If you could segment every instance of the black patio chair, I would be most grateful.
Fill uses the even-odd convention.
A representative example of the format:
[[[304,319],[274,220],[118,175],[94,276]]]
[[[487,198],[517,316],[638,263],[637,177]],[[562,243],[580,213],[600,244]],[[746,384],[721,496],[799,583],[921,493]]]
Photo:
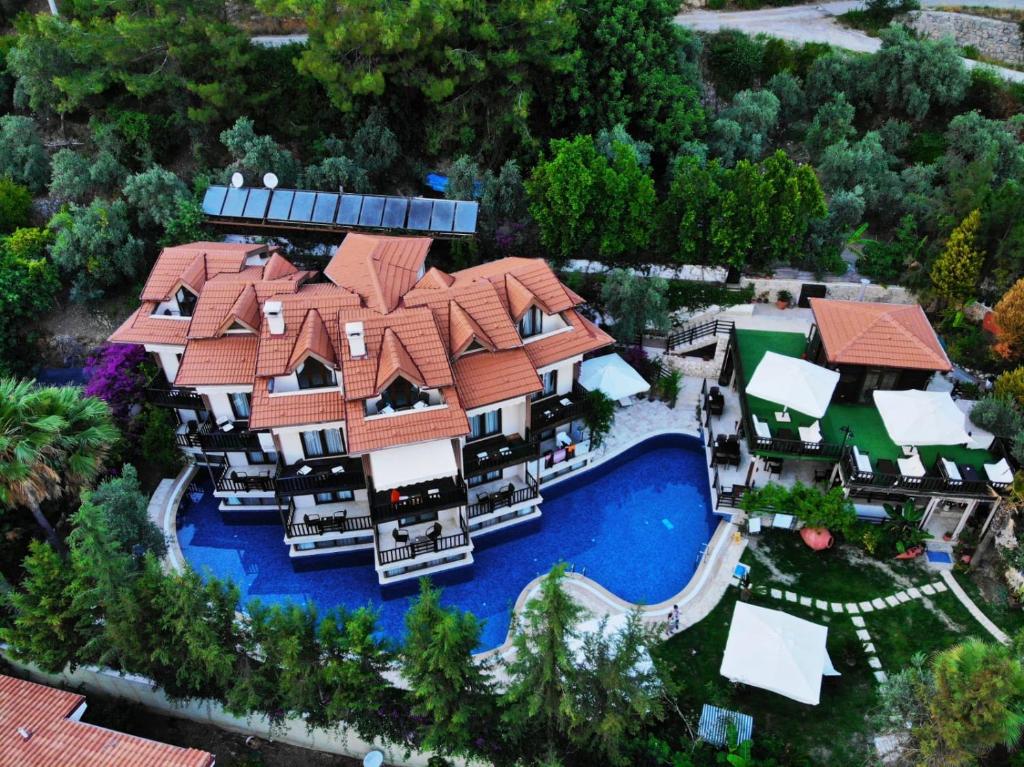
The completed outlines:
[[[392,531],[392,536],[396,543],[403,544],[409,542],[409,535],[408,531],[397,528]]]
[[[435,522],[431,529],[426,533],[426,537],[431,541],[435,541],[439,538],[442,531],[442,527],[439,522]]]

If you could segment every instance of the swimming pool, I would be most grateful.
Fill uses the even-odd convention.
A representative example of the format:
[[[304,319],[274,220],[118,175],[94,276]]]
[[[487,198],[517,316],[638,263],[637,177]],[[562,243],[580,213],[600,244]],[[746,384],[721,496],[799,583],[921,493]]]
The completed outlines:
[[[435,583],[444,587],[443,602],[471,611],[486,621],[480,652],[500,645],[506,639],[512,606],[527,583],[562,559],[626,601],[650,604],[665,600],[682,590],[693,575],[702,545],[708,542],[718,522],[711,509],[703,448],[697,438],[680,435],[663,435],[646,440],[605,463],[543,489],[542,517],[501,531],[474,537],[474,565],[434,576]],[[322,613],[340,604],[352,608],[370,604],[379,609],[382,632],[398,640],[403,633],[403,613],[418,587],[415,580],[387,587],[379,586],[370,551],[316,557],[294,562],[288,556],[278,514],[225,516],[217,510],[217,501],[208,492],[199,503],[190,503],[178,519],[178,538],[185,558],[197,571],[235,580],[242,592],[243,603],[254,597],[266,603],[311,600]]]

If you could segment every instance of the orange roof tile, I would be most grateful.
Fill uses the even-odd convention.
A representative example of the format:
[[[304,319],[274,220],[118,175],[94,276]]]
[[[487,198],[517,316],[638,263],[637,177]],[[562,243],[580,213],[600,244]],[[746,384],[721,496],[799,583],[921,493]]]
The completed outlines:
[[[242,384],[248,385],[252,383],[255,371],[258,341],[258,337],[253,334],[230,334],[218,338],[200,339],[193,339],[188,342],[175,380],[175,385],[186,386]]]
[[[449,348],[453,355],[461,354],[475,341],[491,351],[495,351],[496,347],[479,325],[459,304],[455,299],[449,302]]]
[[[464,411],[461,407],[454,387],[444,387],[441,392],[448,406],[443,408],[433,408],[421,411],[411,410],[387,416],[365,417],[363,401],[348,401],[346,426],[349,453],[357,454],[405,444],[412,444],[463,435],[469,433],[469,424]]]
[[[388,326],[384,331],[378,356],[378,366],[375,384],[377,392],[384,391],[399,375],[410,382],[422,386],[426,385],[424,378],[407,350],[394,330]]]
[[[846,364],[923,370],[950,371],[952,367],[921,307],[916,304],[892,304],[834,300],[814,298],[810,303],[828,361],[834,364]]]
[[[336,357],[333,346],[320,313],[315,309],[310,309],[304,319],[288,362],[287,371],[292,372],[309,354],[313,354],[325,363],[332,366],[336,365]]]
[[[78,721],[69,718],[85,701],[85,696],[6,676],[0,674],[0,764],[21,767],[207,767],[214,764],[213,754],[195,749],[178,747]],[[29,735],[26,740],[18,731],[23,728]]]
[[[614,343],[614,339],[574,310],[565,312],[565,317],[573,330],[555,334],[528,344],[524,347],[534,367],[538,369],[562,360],[602,348]]]
[[[153,344],[159,345],[185,346],[190,325],[188,318],[155,316],[151,313],[157,307],[157,302],[143,302],[140,307],[127,318],[118,329],[109,336],[108,340],[113,343]]]
[[[453,273],[455,287],[471,282],[489,280],[499,288],[499,294],[505,304],[514,314],[513,301],[509,296],[507,276],[511,276],[536,298],[541,307],[549,314],[565,311],[583,302],[581,298],[564,286],[545,261],[541,259],[531,259],[516,257],[508,257],[476,266]],[[517,306],[521,306],[521,296],[519,296]]]
[[[353,359],[347,341],[341,343],[346,399],[365,399],[379,393],[377,385],[381,354],[387,329],[391,330],[407,353],[424,386],[434,388],[452,385],[453,381],[448,355],[430,311],[425,308],[403,308],[384,316],[367,310],[341,310],[338,315],[339,326],[354,321],[362,321],[364,326],[364,340],[367,352],[364,358]],[[395,355],[395,347],[389,342],[389,347],[384,350],[386,359]]]
[[[403,302],[406,307],[427,306],[432,310],[441,336],[449,345],[449,353],[454,354],[459,353],[451,346],[453,330],[450,326],[452,315],[451,302],[456,301],[458,305],[478,326],[492,346],[498,349],[515,348],[521,346],[522,342],[494,285],[489,280],[466,284],[445,291],[433,289],[417,289],[405,295]]]
[[[454,283],[454,278],[450,275],[435,267],[431,267],[415,285],[413,289],[446,289]]]
[[[276,395],[270,395],[267,386],[267,378],[257,378],[253,387],[249,425],[250,429],[263,429],[321,423],[345,420],[345,400],[337,388]]]
[[[308,311],[315,308],[319,312],[329,339],[334,349],[334,361],[341,359],[338,353],[342,340],[337,318],[337,310],[359,306],[359,298],[354,293],[332,284],[321,283],[300,286],[295,293],[274,295],[271,299],[281,301],[286,331],[280,335],[272,335],[266,322],[262,324],[256,375],[261,376],[277,376],[287,374],[296,341]]]
[[[350,233],[338,248],[324,271],[325,276],[333,282],[354,292],[362,298],[364,306],[378,312],[385,313],[392,311],[398,306],[402,296],[412,288],[418,278],[432,240],[424,237],[390,237]]]
[[[222,332],[235,323],[242,325],[258,333],[260,328],[260,309],[256,291],[252,284],[243,287],[236,300],[230,309],[221,327]]]
[[[187,271],[194,280],[198,274],[199,267],[196,263],[197,256],[204,256],[202,263],[204,281],[209,279],[222,272],[238,272],[244,265],[247,258],[251,255],[267,251],[265,245],[230,243],[195,242],[191,244],[165,248],[158,257],[151,271],[140,296],[141,300],[162,301],[168,299]]]
[[[470,409],[541,391],[542,384],[525,349],[514,349],[495,352],[476,352],[461,357],[454,362],[456,384],[463,408]]]
[[[198,252],[192,261],[182,274],[181,279],[181,283],[189,288],[198,296],[206,282],[207,278],[207,274],[206,255]]]
[[[264,266],[263,279],[268,280],[275,280],[285,278],[295,274],[298,270],[293,264],[278,253],[273,253]]]

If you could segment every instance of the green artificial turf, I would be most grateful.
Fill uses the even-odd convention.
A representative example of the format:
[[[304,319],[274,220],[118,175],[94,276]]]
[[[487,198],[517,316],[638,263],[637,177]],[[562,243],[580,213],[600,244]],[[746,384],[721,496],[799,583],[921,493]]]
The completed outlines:
[[[895,462],[904,455],[902,449],[890,439],[878,410],[870,404],[831,404],[821,422],[821,430],[825,442],[842,445],[844,434],[841,427],[848,426],[852,432],[846,444],[856,445],[861,453],[867,453],[876,469],[878,460],[885,459]],[[737,334],[737,345],[745,385],[749,381],[765,353],[770,350],[787,356],[801,357],[807,348],[804,334],[786,332],[739,330]],[[959,464],[972,466],[984,477],[983,464],[995,462],[995,458],[988,451],[957,446],[921,446],[919,450],[921,460],[930,475],[936,474],[935,463],[940,455]],[[798,427],[811,425],[815,419],[802,413],[790,409],[791,423],[779,424],[774,414],[782,409],[779,405],[760,398],[746,396],[747,406],[752,415],[767,423],[774,434],[781,428],[788,428],[797,439]],[[759,454],[772,455],[759,450]],[[801,456],[810,460],[814,456]],[[782,457],[798,457],[786,454]]]

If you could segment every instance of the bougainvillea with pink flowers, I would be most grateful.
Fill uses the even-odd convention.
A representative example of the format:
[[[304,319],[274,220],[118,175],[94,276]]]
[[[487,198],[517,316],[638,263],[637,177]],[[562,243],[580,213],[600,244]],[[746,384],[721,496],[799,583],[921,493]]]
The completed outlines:
[[[115,419],[123,425],[128,422],[133,406],[142,402],[144,388],[147,381],[147,372],[144,367],[148,358],[143,346],[124,344],[106,344],[94,350],[86,361],[85,372],[88,382],[85,388],[85,394],[98,397],[108,403]]]

